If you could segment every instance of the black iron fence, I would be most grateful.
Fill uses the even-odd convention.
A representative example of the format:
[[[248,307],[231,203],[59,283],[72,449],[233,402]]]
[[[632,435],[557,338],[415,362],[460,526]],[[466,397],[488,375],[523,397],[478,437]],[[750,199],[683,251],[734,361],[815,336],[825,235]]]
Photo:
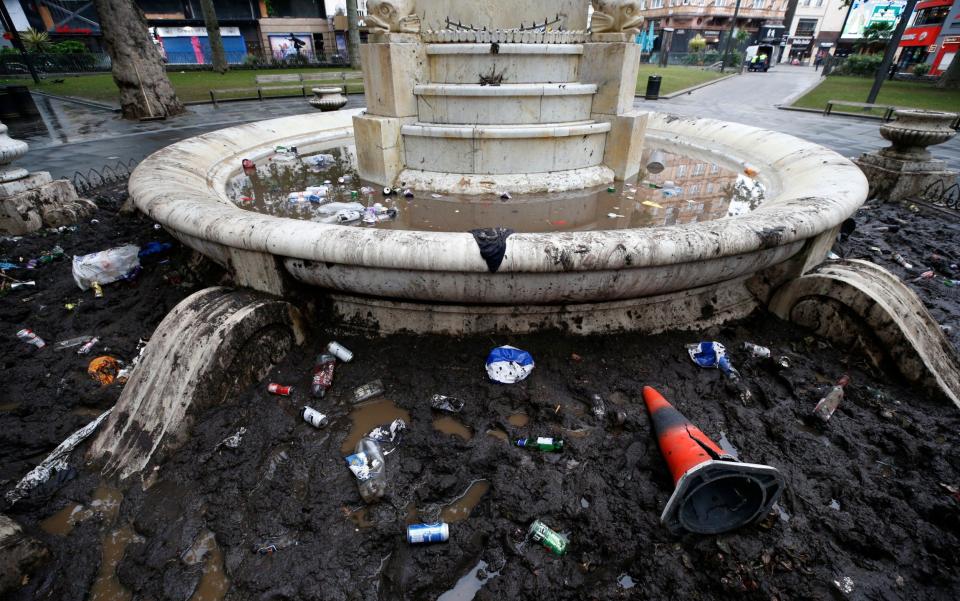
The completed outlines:
[[[84,173],[76,171],[72,177],[72,182],[79,195],[85,195],[104,186],[126,182],[139,161],[132,159],[125,162],[119,161],[113,165],[105,165],[99,169],[92,168]]]

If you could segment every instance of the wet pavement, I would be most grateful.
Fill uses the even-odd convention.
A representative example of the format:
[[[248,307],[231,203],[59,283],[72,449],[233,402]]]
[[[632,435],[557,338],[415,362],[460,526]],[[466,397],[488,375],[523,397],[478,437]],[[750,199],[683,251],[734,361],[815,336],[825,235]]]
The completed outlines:
[[[880,120],[836,115],[824,118],[821,114],[779,109],[779,105],[787,106],[815,85],[820,80],[820,72],[810,67],[795,67],[787,65],[779,65],[765,73],[746,73],[669,100],[648,101],[638,96],[635,102],[635,108],[673,113],[681,115],[713,118],[756,126],[793,135],[828,147],[849,158],[890,145],[879,134]],[[950,141],[932,148],[935,158],[946,160],[952,169],[960,169],[960,136]]]

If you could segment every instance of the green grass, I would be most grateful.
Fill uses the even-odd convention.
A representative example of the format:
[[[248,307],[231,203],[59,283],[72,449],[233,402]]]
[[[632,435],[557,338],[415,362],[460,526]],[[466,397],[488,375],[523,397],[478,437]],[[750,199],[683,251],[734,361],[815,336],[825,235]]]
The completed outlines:
[[[180,99],[185,102],[209,100],[209,92],[212,89],[255,87],[255,76],[259,75],[313,73],[328,71],[339,72],[350,69],[336,68],[305,68],[303,69],[280,69],[232,70],[222,75],[207,71],[170,72],[169,77]],[[77,97],[102,102],[118,104],[118,93],[111,74],[103,74],[72,76],[48,75],[37,87],[29,77],[7,78],[0,79],[0,84],[28,85],[36,90],[59,95]],[[350,93],[361,92],[363,87],[359,80],[354,80],[347,86]],[[296,94],[298,90],[284,90],[276,92],[265,92],[264,96]],[[51,83],[59,79],[64,79],[63,83]],[[283,83],[265,85],[289,85]],[[316,85],[312,81],[307,85]]]
[[[714,70],[704,70],[698,67],[678,66],[670,66],[666,68],[661,68],[655,65],[642,64],[640,68],[636,89],[639,94],[645,93],[648,76],[656,74],[662,76],[660,94],[665,95],[693,86],[713,80],[736,71],[735,69],[722,74]]]
[[[878,96],[876,103],[908,108],[915,108],[955,112],[960,110],[960,90],[944,90],[936,88],[932,84],[904,81],[885,81]],[[854,102],[865,102],[873,82],[873,78],[846,76],[829,76],[819,85],[793,103],[795,107],[811,108],[823,110],[828,100],[846,100]],[[868,111],[851,107],[845,108],[841,105],[836,105],[834,111],[842,111],[882,115],[883,111],[872,109]]]

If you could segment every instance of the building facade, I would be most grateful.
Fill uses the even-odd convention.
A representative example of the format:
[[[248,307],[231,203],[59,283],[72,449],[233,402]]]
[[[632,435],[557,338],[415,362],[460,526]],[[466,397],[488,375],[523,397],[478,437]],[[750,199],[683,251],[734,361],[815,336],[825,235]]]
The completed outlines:
[[[917,4],[899,44],[900,50],[898,63],[900,71],[909,71],[917,64],[927,64],[931,66],[930,72],[935,75],[941,73],[952,60],[951,54],[956,55],[960,25],[958,14],[960,1],[950,0],[925,0]]]
[[[213,0],[228,62],[237,64],[253,60],[347,62],[346,17],[328,17],[325,0]],[[168,63],[185,65],[210,63],[210,47],[199,0],[134,0],[144,12],[151,35]],[[54,42],[69,39],[81,41],[94,51],[103,51],[98,16],[92,2],[80,2],[76,0],[3,0],[14,19],[14,26],[21,31],[31,27],[39,31],[46,31]]]
[[[847,9],[841,0],[799,0],[792,20],[787,29],[787,36],[782,61],[797,61],[801,64],[811,64],[819,57],[833,52],[839,39]]]
[[[666,27],[673,28],[674,32],[671,48],[673,52],[685,52],[691,39],[699,35],[707,41],[708,48],[719,49],[722,39],[732,28],[736,0],[641,0],[640,5],[642,13],[647,20],[654,23],[656,33]],[[762,26],[767,23],[782,23],[789,0],[742,0],[737,20],[737,27],[748,31],[754,39],[758,37]]]

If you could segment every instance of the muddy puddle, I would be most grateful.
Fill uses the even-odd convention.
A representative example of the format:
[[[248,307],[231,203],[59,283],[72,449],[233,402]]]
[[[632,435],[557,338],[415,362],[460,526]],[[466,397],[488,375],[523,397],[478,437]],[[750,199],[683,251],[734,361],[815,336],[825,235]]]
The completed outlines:
[[[468,441],[472,439],[473,433],[471,429],[455,418],[448,416],[441,416],[433,420],[433,428],[438,431],[448,435],[452,435],[457,436],[463,440]]]
[[[508,416],[507,421],[510,425],[520,428],[525,427],[529,422],[529,416],[525,413],[514,413]]]
[[[402,419],[408,424],[412,423],[409,412],[396,406],[393,400],[380,399],[364,403],[353,409],[350,414],[351,428],[341,447],[341,451],[345,456],[353,453],[357,443],[363,436],[378,426],[391,423],[395,419]]]
[[[47,533],[61,536],[65,536],[69,534],[77,523],[83,520],[77,515],[84,511],[84,507],[76,503],[70,503],[66,507],[40,522],[40,528]]]
[[[118,490],[107,486],[100,486],[94,491],[90,504],[86,506],[76,503],[70,503],[63,508],[40,522],[41,529],[50,534],[67,537],[77,524],[95,516],[99,517],[104,523],[111,524],[115,521],[124,495]]]
[[[462,495],[458,497],[441,509],[441,521],[449,523],[454,523],[467,519],[475,507],[479,504],[483,497],[490,490],[490,485],[489,481],[480,479],[471,483]]]
[[[227,593],[230,583],[225,573],[223,554],[213,533],[208,531],[204,533],[186,553],[184,559],[185,563],[193,565],[202,561],[203,565],[202,577],[189,601],[221,601]]]
[[[502,441],[508,441],[509,437],[507,433],[502,430],[497,428],[498,429],[491,429],[486,432],[487,435],[498,439]]]
[[[117,578],[116,569],[121,560],[128,545],[137,538],[132,526],[127,525],[109,533],[103,540],[102,553],[102,559],[99,573],[90,591],[89,601],[129,601],[132,597],[131,592],[123,586]]]

